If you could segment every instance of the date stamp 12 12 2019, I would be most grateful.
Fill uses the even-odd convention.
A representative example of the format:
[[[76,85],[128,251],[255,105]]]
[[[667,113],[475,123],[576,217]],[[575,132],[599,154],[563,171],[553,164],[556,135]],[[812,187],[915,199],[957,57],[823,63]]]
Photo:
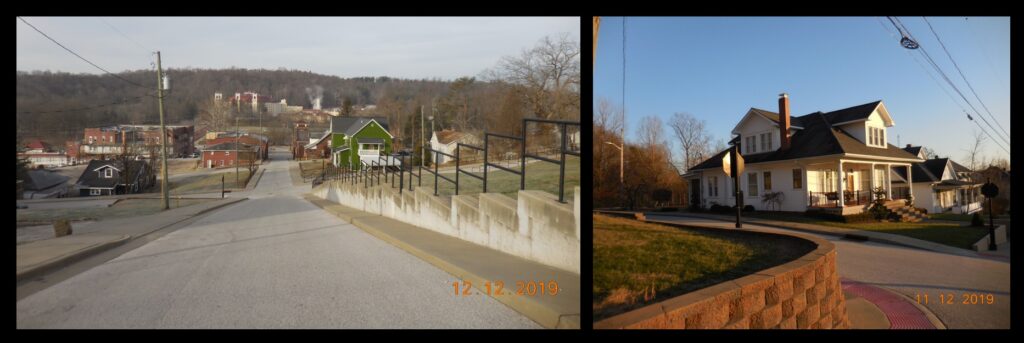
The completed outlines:
[[[502,281],[485,281],[482,287],[477,287],[481,292],[473,292],[473,282],[466,280],[460,280],[452,283],[454,292],[454,295],[461,296],[480,295],[499,296],[506,295],[529,296],[554,296],[558,294],[560,290],[557,282],[552,280],[546,281],[538,281],[532,280],[515,282],[515,290],[505,288],[505,283]]]

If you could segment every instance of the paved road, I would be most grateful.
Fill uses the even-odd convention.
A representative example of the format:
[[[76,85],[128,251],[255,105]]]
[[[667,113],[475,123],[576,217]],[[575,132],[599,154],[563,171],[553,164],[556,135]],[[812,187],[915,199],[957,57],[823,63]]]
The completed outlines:
[[[287,151],[275,152],[257,189],[248,193],[251,199],[214,213],[157,240],[17,302],[17,328],[540,328],[540,326],[487,296],[454,296],[453,276],[322,211],[299,197],[309,186],[292,186]]]
[[[836,245],[839,274],[843,277],[896,291],[913,299],[928,293],[929,304],[925,304],[949,329],[1001,328],[1007,330],[1010,326],[1010,265],[1006,262],[980,258],[972,258],[869,242],[858,242],[841,239],[835,236],[820,235],[749,224],[743,226],[773,231],[783,231],[804,235],[813,235],[830,241]],[[647,215],[647,219],[687,223],[709,224],[732,228],[734,223],[706,219],[660,216],[652,213]],[[995,304],[962,304],[964,294],[990,294],[994,296]],[[953,294],[953,304],[941,303],[939,294]]]

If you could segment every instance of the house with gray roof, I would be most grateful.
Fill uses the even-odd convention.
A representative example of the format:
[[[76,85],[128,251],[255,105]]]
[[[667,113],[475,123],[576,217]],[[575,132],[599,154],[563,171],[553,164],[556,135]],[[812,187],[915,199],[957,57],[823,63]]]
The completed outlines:
[[[336,116],[331,118],[330,126],[320,138],[307,145],[306,149],[313,149],[327,143],[333,166],[354,169],[362,169],[378,166],[391,166],[399,164],[398,160],[390,155],[393,150],[393,137],[389,131],[387,119],[383,117]]]
[[[883,188],[888,200],[913,197],[912,187],[905,193],[893,193],[894,170],[907,170],[923,159],[889,143],[887,131],[896,124],[882,100],[828,112],[815,112],[800,116],[790,116],[788,94],[780,94],[778,113],[753,107],[741,117],[731,132],[730,145],[737,145],[745,162],[745,169],[739,177],[740,205],[750,205],[759,210],[805,211],[810,209],[826,211],[845,215],[863,212],[872,199],[872,189]],[[706,207],[715,204],[736,206],[732,180],[723,171],[723,158],[728,153],[728,149],[714,155],[691,168],[683,176],[689,183],[691,203]],[[915,175],[911,174],[906,180],[912,183]],[[771,203],[769,196],[781,201]]]
[[[917,195],[914,199],[914,206],[925,208],[932,213],[952,212],[958,214],[969,214],[982,210],[981,202],[984,198],[981,194],[980,189],[983,183],[975,180],[972,171],[949,158],[932,158],[920,163],[913,164],[909,179],[904,169],[894,170],[893,181],[893,192],[901,195],[909,193],[910,188]],[[923,159],[925,159],[924,152],[921,146],[913,146],[909,144],[902,149]]]
[[[80,196],[109,195],[132,193],[137,193],[144,190],[155,183],[155,174],[149,164],[141,160],[130,160],[125,163],[120,160],[91,160],[79,178],[76,184],[80,192]]]

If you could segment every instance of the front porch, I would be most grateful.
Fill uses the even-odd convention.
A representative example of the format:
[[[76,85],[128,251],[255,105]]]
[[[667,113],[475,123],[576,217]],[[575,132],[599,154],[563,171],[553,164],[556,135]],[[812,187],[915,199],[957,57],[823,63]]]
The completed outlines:
[[[861,213],[867,210],[874,198],[873,189],[882,188],[885,192],[885,197],[888,201],[907,199],[913,196],[913,191],[909,187],[895,188],[893,184],[894,168],[906,168],[909,172],[910,164],[885,163],[881,162],[841,160],[833,162],[812,164],[807,166],[808,193],[808,208],[837,214],[846,215]]]

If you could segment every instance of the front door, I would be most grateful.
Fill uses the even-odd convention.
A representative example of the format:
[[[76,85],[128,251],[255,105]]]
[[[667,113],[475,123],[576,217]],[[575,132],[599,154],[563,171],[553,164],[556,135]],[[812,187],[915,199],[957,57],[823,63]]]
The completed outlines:
[[[700,196],[701,192],[700,185],[701,183],[699,179],[695,179],[690,181],[690,205],[700,205]]]

